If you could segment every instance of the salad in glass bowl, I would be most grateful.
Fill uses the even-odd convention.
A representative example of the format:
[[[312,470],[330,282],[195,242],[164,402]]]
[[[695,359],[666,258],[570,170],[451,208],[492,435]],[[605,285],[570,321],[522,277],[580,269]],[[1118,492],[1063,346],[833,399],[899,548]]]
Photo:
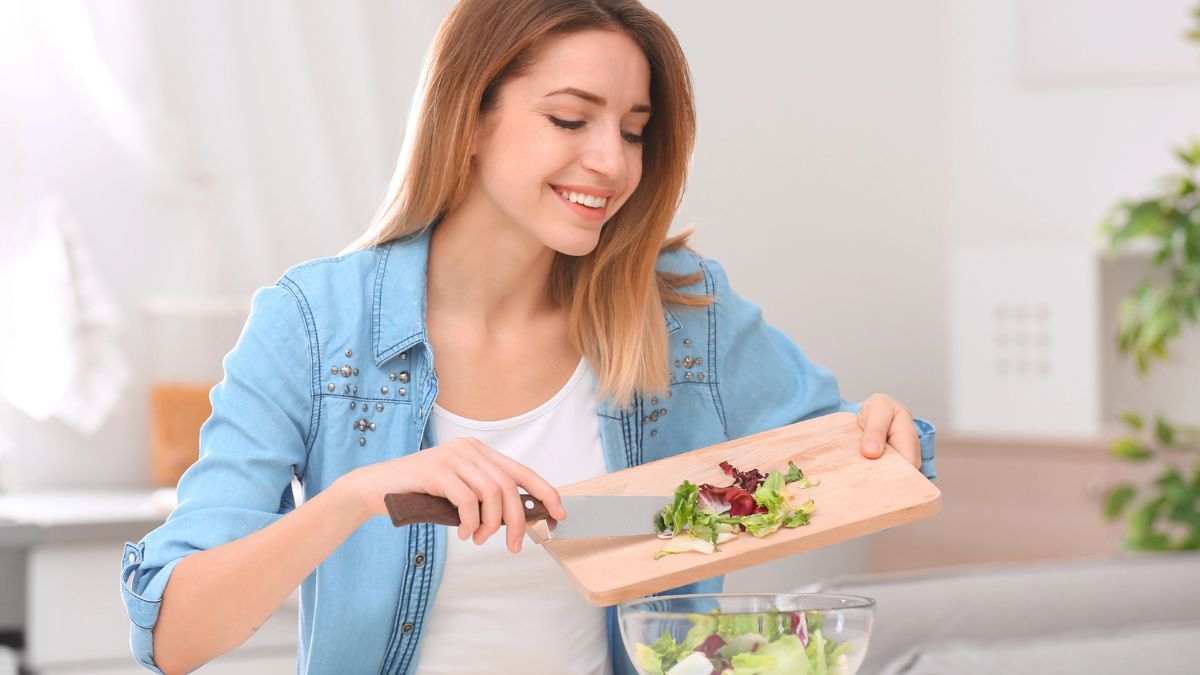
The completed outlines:
[[[648,597],[620,604],[617,615],[624,645],[639,674],[654,675],[855,675],[865,656],[873,619],[875,600],[858,596],[823,594],[787,593],[779,594],[704,594]]]

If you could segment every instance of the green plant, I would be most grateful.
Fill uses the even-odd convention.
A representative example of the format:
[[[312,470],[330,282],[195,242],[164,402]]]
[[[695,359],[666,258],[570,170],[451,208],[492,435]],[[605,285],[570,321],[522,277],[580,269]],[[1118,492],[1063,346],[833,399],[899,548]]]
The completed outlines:
[[[1186,325],[1196,323],[1200,306],[1200,142],[1194,138],[1174,152],[1182,164],[1178,172],[1165,178],[1163,192],[1138,200],[1124,200],[1118,203],[1101,225],[1100,233],[1114,253],[1134,240],[1147,242],[1153,251],[1149,270],[1139,284],[1121,303],[1118,318],[1118,348],[1132,359],[1140,375],[1146,377],[1153,361],[1168,361],[1171,346]],[[1104,516],[1111,521],[1128,512],[1124,547],[1133,550],[1200,550],[1200,429],[1173,424],[1159,416],[1150,426],[1140,414],[1125,411],[1121,416],[1130,433],[1112,443],[1111,452],[1123,460],[1140,463],[1157,462],[1161,468],[1152,484],[1139,487],[1130,481],[1110,489],[1104,504]],[[1188,38],[1200,42],[1200,26],[1189,31]],[[1192,11],[1196,22],[1200,25],[1200,4]]]
[[[1194,139],[1176,150],[1176,155],[1183,165],[1179,172],[1166,178],[1164,193],[1139,200],[1122,200],[1112,211],[1101,227],[1101,234],[1114,252],[1134,239],[1149,242],[1154,250],[1149,273],[1120,305],[1118,343],[1120,350],[1133,358],[1140,374],[1146,375],[1152,360],[1167,360],[1169,344],[1179,337],[1184,321],[1195,323],[1200,309],[1200,178],[1200,140]]]
[[[1124,544],[1130,550],[1155,551],[1180,550],[1200,550],[1200,429],[1172,424],[1159,417],[1149,426],[1139,414],[1127,412],[1122,417],[1132,433],[1114,442],[1110,450],[1123,460],[1141,463],[1156,461],[1161,466],[1152,485],[1139,487],[1129,481],[1111,489],[1104,503],[1104,516],[1112,522],[1128,510],[1128,524]]]

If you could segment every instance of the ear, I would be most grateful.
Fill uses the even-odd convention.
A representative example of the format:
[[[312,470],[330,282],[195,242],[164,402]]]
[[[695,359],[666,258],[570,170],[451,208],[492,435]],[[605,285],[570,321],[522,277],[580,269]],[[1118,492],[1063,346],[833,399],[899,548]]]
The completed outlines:
[[[470,155],[473,159],[487,144],[491,135],[491,130],[495,123],[495,110],[489,110],[481,111],[477,116],[471,140],[470,149]]]
[[[473,158],[478,154],[483,138],[486,134],[485,127],[488,115],[485,111],[480,111],[477,115],[471,139],[470,148],[470,157]]]

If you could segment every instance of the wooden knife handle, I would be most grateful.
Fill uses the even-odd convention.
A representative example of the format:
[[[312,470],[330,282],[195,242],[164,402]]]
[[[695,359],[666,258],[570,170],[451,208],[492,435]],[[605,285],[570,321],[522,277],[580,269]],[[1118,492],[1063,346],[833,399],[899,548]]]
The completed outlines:
[[[423,493],[391,493],[384,496],[384,501],[393,524],[395,528],[416,523],[428,523],[452,526],[460,525],[459,509],[448,499]],[[533,496],[521,493],[520,497],[524,507],[526,523],[530,523],[548,519],[549,514],[542,502]]]

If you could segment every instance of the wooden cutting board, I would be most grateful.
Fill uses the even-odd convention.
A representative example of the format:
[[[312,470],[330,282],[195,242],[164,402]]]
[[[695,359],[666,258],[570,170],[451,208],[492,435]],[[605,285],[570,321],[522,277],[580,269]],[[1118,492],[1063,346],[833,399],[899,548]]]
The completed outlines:
[[[652,555],[667,543],[654,536],[546,540],[545,522],[531,526],[529,533],[563,568],[579,592],[591,605],[607,606],[933,516],[940,510],[940,490],[889,446],[882,457],[871,461],[860,454],[861,430],[853,413],[836,413],[561,487],[560,494],[587,495],[672,495],[683,480],[725,486],[733,482],[718,466],[724,460],[741,470],[786,470],[790,459],[811,479],[821,481],[817,487],[801,490],[788,489],[789,499],[813,499],[816,504],[808,525],[792,529],[783,528],[761,539],[744,532],[711,555],[688,551],[654,560]]]

